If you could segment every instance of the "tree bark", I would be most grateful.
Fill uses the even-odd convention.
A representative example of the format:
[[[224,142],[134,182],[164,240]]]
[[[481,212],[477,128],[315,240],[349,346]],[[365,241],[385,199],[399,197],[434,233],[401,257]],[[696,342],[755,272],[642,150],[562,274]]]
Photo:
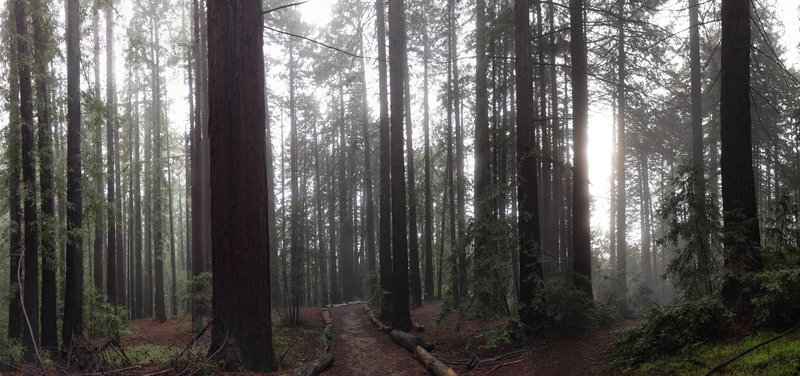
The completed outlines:
[[[432,300],[434,296],[433,242],[433,217],[431,183],[430,117],[429,110],[429,72],[430,42],[428,32],[428,19],[426,14],[422,21],[423,55],[423,122],[424,144],[424,188],[425,202],[424,210],[425,224],[424,237],[425,259],[425,268],[424,297],[426,301]]]
[[[588,138],[587,126],[588,114],[587,56],[584,23],[584,5],[583,0],[570,0],[570,7],[572,78],[573,130],[574,134],[573,153],[574,162],[572,196],[573,247],[572,252],[573,271],[576,285],[590,297],[592,297],[591,272],[590,205],[587,150]]]
[[[82,247],[82,227],[81,146],[80,65],[80,0],[67,0],[66,9],[67,103],[67,233],[64,316],[62,328],[62,347],[69,348],[73,343],[74,338],[82,335],[83,266]]]
[[[38,143],[40,182],[39,186],[41,198],[40,206],[42,227],[41,236],[42,279],[41,294],[41,347],[55,351],[58,347],[57,324],[57,303],[56,270],[58,263],[55,251],[55,244],[56,223],[54,208],[54,189],[51,111],[49,82],[50,76],[48,66],[53,56],[49,49],[53,41],[53,36],[49,28],[49,12],[43,0],[31,1],[31,15],[34,38],[34,48],[35,82],[37,98],[36,109],[38,121]]]
[[[380,110],[379,123],[380,173],[379,224],[379,265],[381,293],[380,314],[381,319],[388,319],[391,311],[392,271],[392,244],[390,166],[390,133],[387,82],[386,45],[385,15],[384,4],[383,0],[376,0],[375,6],[377,15],[376,20],[378,53],[379,89],[379,104]]]
[[[98,293],[103,293],[106,287],[104,283],[103,262],[103,229],[104,205],[96,205],[94,209],[93,270],[94,286]],[[97,201],[100,202],[104,196],[102,159],[102,114],[95,114],[93,133],[94,160],[100,168],[94,169],[93,180],[95,184],[96,196]],[[99,1],[95,0],[92,6],[93,57],[94,59],[94,84],[93,91],[95,100],[101,104],[100,81],[100,52],[99,23]]]
[[[6,135],[7,139],[6,153],[8,159],[9,213],[9,295],[8,338],[20,341],[22,334],[22,307],[20,299],[21,282],[18,278],[17,273],[19,268],[20,258],[23,250],[22,233],[21,186],[21,160],[20,156],[21,142],[21,126],[20,113],[18,64],[19,58],[16,44],[13,40],[8,44],[9,68],[8,77],[9,93],[9,124]]]
[[[166,316],[164,292],[163,259],[164,240],[163,227],[163,197],[162,193],[163,171],[162,148],[162,123],[161,96],[160,61],[160,34],[156,22],[152,26],[154,42],[152,73],[153,85],[154,119],[152,132],[153,138],[152,187],[152,198],[153,204],[151,213],[153,238],[152,266],[147,262],[153,282],[153,290],[151,290],[155,318],[161,323],[166,322]]]
[[[627,294],[627,282],[626,261],[627,255],[626,232],[626,200],[625,177],[626,142],[625,134],[627,107],[626,94],[626,58],[624,20],[625,15],[624,0],[616,0],[619,9],[618,24],[618,81],[617,86],[618,94],[617,127],[617,192],[616,235],[617,257],[615,282],[617,295],[624,299]]]
[[[416,210],[416,189],[414,163],[413,138],[411,114],[411,92],[407,51],[406,51],[403,61],[405,73],[404,81],[405,97],[404,106],[405,104],[406,154],[406,159],[408,174],[408,192],[407,196],[408,218],[409,261],[410,265],[409,269],[411,301],[412,307],[422,307],[422,297],[419,260],[418,232]]]
[[[750,111],[750,0],[723,0],[722,5],[721,80],[721,100],[720,104],[721,126],[721,159],[724,245],[726,249],[724,264],[730,271],[723,283],[722,298],[727,307],[740,317],[747,319],[752,315],[751,297],[744,282],[745,273],[760,271],[763,267],[760,252],[760,238],[752,154],[752,135]]]
[[[408,298],[409,294],[408,255],[406,229],[405,167],[403,161],[403,139],[404,83],[405,79],[404,60],[406,52],[405,9],[403,0],[389,0],[389,59],[390,75],[391,107],[391,182],[392,220],[392,279],[393,283],[392,296],[392,327],[406,331],[411,328],[411,322]]]
[[[265,119],[264,98],[264,74],[261,2],[254,0],[235,2],[224,0],[208,0],[209,109],[211,198],[213,291],[212,303],[214,332],[209,352],[223,347],[222,359],[229,360],[228,368],[236,367],[231,360],[249,370],[259,372],[277,370],[272,345],[269,274],[269,236],[267,220],[267,190],[264,124]],[[246,80],[240,80],[235,77],[250,77]]]
[[[118,287],[124,290],[124,285],[117,283],[120,277],[124,276],[124,270],[117,270],[117,236],[115,184],[115,170],[114,160],[115,150],[116,108],[114,66],[113,21],[111,4],[107,4],[105,11],[106,37],[106,103],[107,107],[106,132],[106,143],[107,153],[106,157],[107,171],[107,201],[108,205],[106,210],[107,226],[106,289],[109,302],[113,305],[124,302],[124,298],[118,299]]]

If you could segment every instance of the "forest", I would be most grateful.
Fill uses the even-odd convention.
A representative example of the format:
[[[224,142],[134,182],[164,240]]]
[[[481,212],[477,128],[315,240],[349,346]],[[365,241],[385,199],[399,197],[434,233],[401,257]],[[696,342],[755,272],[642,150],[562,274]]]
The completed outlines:
[[[438,375],[800,375],[800,5],[790,0],[8,0],[0,8],[0,343],[0,375]]]

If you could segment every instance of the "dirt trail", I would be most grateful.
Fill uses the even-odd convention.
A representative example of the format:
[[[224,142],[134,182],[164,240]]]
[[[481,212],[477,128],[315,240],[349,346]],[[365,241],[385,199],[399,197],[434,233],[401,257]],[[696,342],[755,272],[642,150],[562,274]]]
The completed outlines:
[[[344,376],[359,375],[421,375],[426,374],[424,367],[416,361],[410,353],[393,343],[389,336],[378,331],[368,320],[361,304],[355,304],[340,307],[332,308],[331,315],[335,323],[334,330],[334,339],[330,350],[335,358],[333,365],[323,374]]]

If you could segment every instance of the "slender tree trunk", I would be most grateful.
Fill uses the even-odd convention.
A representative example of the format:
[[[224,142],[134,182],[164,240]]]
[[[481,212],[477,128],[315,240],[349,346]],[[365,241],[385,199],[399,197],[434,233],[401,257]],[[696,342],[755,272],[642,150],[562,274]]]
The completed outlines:
[[[384,0],[376,0],[376,26],[377,32],[379,84],[379,100],[380,114],[379,119],[380,177],[379,220],[379,249],[381,301],[380,317],[387,320],[390,316],[392,299],[391,295],[392,287],[392,253],[391,198],[390,175],[390,133],[387,82],[386,50],[385,41],[386,35],[384,14]]]
[[[337,303],[340,301],[339,286],[337,275],[336,240],[336,200],[335,177],[334,168],[330,168],[330,176],[328,202],[329,242],[330,246],[329,263],[330,299],[330,303]],[[332,155],[331,160],[331,164],[334,157]]]
[[[320,297],[319,301],[320,305],[324,306],[329,304],[328,285],[327,280],[327,264],[326,260],[327,256],[326,243],[324,238],[323,215],[323,191],[320,180],[321,173],[319,162],[319,156],[320,148],[318,131],[315,123],[313,132],[314,144],[314,183],[317,233],[318,255],[318,267],[319,279]]]
[[[626,261],[627,255],[626,232],[626,197],[625,176],[626,145],[625,133],[627,108],[626,93],[626,71],[625,26],[625,0],[617,0],[619,14],[618,27],[618,97],[617,124],[618,128],[617,149],[617,207],[616,226],[617,245],[616,284],[615,291],[619,297],[624,298],[627,294],[627,282]]]
[[[411,115],[411,94],[407,50],[406,54],[403,58],[403,63],[405,72],[404,85],[406,95],[404,103],[405,107],[406,151],[406,159],[408,174],[408,191],[407,200],[408,213],[409,261],[410,265],[409,269],[411,301],[412,307],[422,307],[422,297],[420,273],[419,260],[419,252],[417,222],[416,209],[416,190],[414,160],[413,137]]]
[[[751,297],[744,280],[745,273],[757,272],[763,268],[760,252],[760,237],[753,166],[750,106],[750,0],[723,0],[722,6],[721,79],[721,157],[722,191],[725,254],[724,265],[729,270],[723,283],[722,298],[727,307],[740,317],[747,319],[752,315]]]
[[[152,268],[148,265],[152,278],[154,290],[153,294],[155,318],[161,323],[166,322],[166,316],[164,292],[163,259],[164,238],[163,229],[163,200],[162,189],[163,171],[162,148],[162,124],[160,65],[160,37],[158,26],[154,24],[153,29],[154,36],[153,71],[153,97],[154,107],[153,138],[152,197],[153,203],[151,216],[152,220],[153,242]]]
[[[588,297],[592,297],[591,273],[590,202],[589,190],[587,145],[588,141],[587,123],[588,114],[587,56],[584,23],[584,5],[583,0],[570,0],[570,9],[572,72],[573,128],[574,136],[573,151],[574,149],[572,200],[572,221],[573,225],[572,238],[572,253],[573,270],[576,284],[586,293]]]
[[[133,230],[134,242],[135,284],[135,307],[133,311],[133,317],[140,318],[144,316],[144,296],[145,290],[142,259],[143,251],[142,207],[141,184],[141,176],[142,168],[140,158],[140,145],[139,108],[139,94],[137,90],[135,97],[134,104],[134,111],[133,130],[134,136],[133,159],[133,193],[134,207],[133,218],[134,226]]]
[[[429,91],[429,72],[430,42],[428,34],[428,21],[427,16],[424,16],[422,25],[423,51],[423,121],[424,143],[424,186],[425,204],[424,209],[425,223],[424,238],[425,260],[425,284],[424,297],[426,301],[432,300],[434,296],[433,242],[433,223],[431,181],[431,163],[430,136]]]
[[[405,8],[403,0],[389,0],[389,54],[391,105],[391,171],[392,229],[392,279],[393,283],[392,296],[392,327],[404,331],[410,330],[412,325],[410,315],[408,298],[409,294],[408,256],[406,226],[405,167],[403,161],[403,133],[404,87],[405,77],[404,61],[406,54]]]
[[[339,141],[340,150],[339,161],[339,219],[341,226],[340,246],[341,270],[342,300],[346,302],[350,300],[354,297],[353,289],[354,285],[353,264],[354,259],[353,222],[351,209],[347,175],[347,160],[349,155],[346,134],[345,104],[343,98],[343,84],[340,76],[339,93],[340,116]]]
[[[301,242],[301,226],[300,222],[303,210],[299,192],[298,173],[298,161],[299,155],[295,92],[295,74],[294,45],[289,40],[289,100],[290,122],[290,187],[291,191],[290,238],[291,259],[290,263],[289,320],[291,325],[299,325],[299,306],[301,305],[302,287],[301,281],[303,277],[302,267],[303,248]]]
[[[646,196],[649,195],[649,174],[647,156],[646,152],[642,151],[640,157],[640,210],[641,222],[640,226],[641,236],[641,264],[643,272],[644,283],[652,289],[653,285],[653,271],[651,261],[651,241],[649,225],[650,225],[650,219],[647,207],[648,203]]]
[[[368,272],[373,272],[376,266],[375,249],[374,209],[371,159],[370,157],[372,150],[370,146],[369,124],[368,113],[368,95],[366,83],[367,80],[365,66],[365,57],[360,60],[362,92],[362,136],[364,144],[364,181],[365,241],[367,264],[367,268]],[[359,37],[361,54],[364,55],[363,37]]]
[[[265,119],[264,98],[264,77],[261,2],[253,0],[232,3],[226,0],[210,0],[208,4],[209,82],[209,127],[211,139],[211,196],[213,290],[212,306],[214,328],[210,352],[223,346],[222,359],[228,359],[227,369],[240,365],[250,371],[277,371],[272,344],[270,309],[269,260],[269,236],[267,220],[267,189],[264,124]],[[250,77],[246,80],[240,80],[235,77]]]
[[[170,256],[171,278],[171,300],[172,316],[177,316],[178,312],[177,291],[177,274],[176,257],[175,234],[173,213],[172,170],[171,165],[172,159],[168,149],[166,162],[167,164],[167,188],[169,224],[170,240]],[[165,133],[166,141],[166,145],[170,145],[169,139],[170,139],[168,130]]]
[[[40,180],[39,185],[41,200],[40,208],[41,214],[41,256],[42,260],[41,293],[41,347],[54,351],[58,348],[57,323],[57,309],[56,268],[58,264],[55,251],[55,240],[56,226],[54,207],[53,149],[52,136],[50,93],[49,81],[50,77],[48,66],[52,60],[52,54],[49,50],[48,42],[52,37],[49,27],[49,12],[43,0],[31,1],[31,7],[34,47],[35,84],[37,97],[36,109],[38,121],[38,145]]]
[[[82,335],[83,266],[82,247],[82,228],[81,147],[80,64],[80,0],[67,0],[66,9],[67,101],[67,232],[64,316],[62,328],[62,348],[71,348],[75,338]]]
[[[103,229],[104,205],[95,205],[93,257],[93,269],[94,285],[98,293],[104,292],[103,257]],[[96,197],[99,202],[104,195],[102,163],[102,115],[95,114],[93,141],[95,163],[100,167],[95,170],[93,178],[95,183]],[[101,100],[100,87],[100,49],[99,26],[99,1],[95,0],[92,7],[93,52],[94,62],[94,97],[98,104]]]
[[[270,114],[267,95],[268,91],[265,85],[265,114],[266,153],[267,173],[268,201],[268,212],[269,233],[270,237],[273,241],[270,242],[270,259],[274,261],[270,263],[270,275],[271,303],[273,307],[277,307],[281,301],[280,286],[278,255],[278,236],[276,222],[276,206],[275,183],[275,172],[270,123]],[[265,77],[267,67],[265,65]]]
[[[492,305],[491,286],[494,286],[494,280],[487,271],[490,270],[492,260],[489,230],[492,220],[491,203],[489,198],[490,178],[490,151],[488,116],[488,92],[487,83],[488,65],[486,59],[487,29],[486,0],[476,0],[476,66],[475,129],[475,168],[474,172],[475,180],[474,196],[475,212],[475,234],[473,264],[473,276],[471,284],[480,290],[474,292],[481,310],[495,309]],[[457,155],[456,162],[460,161]]]
[[[113,19],[111,4],[107,4],[105,12],[106,34],[106,64],[107,69],[106,98],[107,109],[106,130],[107,198],[108,205],[106,213],[107,225],[106,288],[110,304],[124,303],[124,299],[118,299],[117,283],[120,276],[124,276],[124,270],[117,270],[117,252],[116,247],[117,243],[116,202],[114,157],[115,153],[116,108],[114,69]],[[120,282],[119,288],[124,289]]]
[[[452,233],[451,242],[457,255],[455,264],[458,268],[456,283],[463,285],[457,290],[453,292],[458,295],[458,301],[466,300],[468,291],[466,281],[467,271],[466,246],[456,246],[458,237],[466,237],[466,196],[465,192],[467,183],[465,175],[464,160],[464,131],[461,113],[461,89],[458,62],[458,32],[457,28],[458,20],[454,0],[451,4],[451,46],[451,59],[453,78],[453,99],[455,131],[455,162],[456,177],[455,186],[450,191],[456,195],[455,220],[457,227],[457,235]],[[454,298],[454,306],[458,305]],[[483,78],[485,88],[485,74]]]

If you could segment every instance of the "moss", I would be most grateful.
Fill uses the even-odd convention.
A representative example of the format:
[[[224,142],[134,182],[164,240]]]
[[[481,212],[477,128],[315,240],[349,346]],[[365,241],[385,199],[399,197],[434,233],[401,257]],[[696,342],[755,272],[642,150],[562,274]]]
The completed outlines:
[[[624,368],[628,373],[647,375],[702,374],[712,367],[725,361],[749,348],[775,336],[773,331],[762,331],[735,341],[705,345],[693,346],[685,349],[676,355],[658,357],[651,361],[632,367]],[[715,373],[719,375],[758,375],[771,376],[794,375],[800,374],[800,345],[800,330],[794,333],[756,349],[734,361]]]

